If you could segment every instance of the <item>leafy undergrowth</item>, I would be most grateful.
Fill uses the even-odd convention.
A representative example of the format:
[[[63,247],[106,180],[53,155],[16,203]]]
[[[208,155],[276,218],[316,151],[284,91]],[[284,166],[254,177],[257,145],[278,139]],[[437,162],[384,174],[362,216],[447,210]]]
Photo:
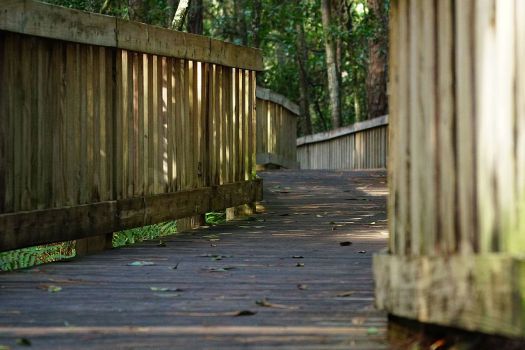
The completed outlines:
[[[121,247],[127,245],[137,243],[146,240],[155,239],[160,237],[169,235],[173,234],[177,232],[176,225],[176,221],[171,221],[163,223],[157,224],[136,228],[123,231],[117,232],[113,234],[113,247]]]
[[[76,255],[75,248],[75,241],[64,242],[26,248],[4,252],[0,252],[0,271],[8,271],[30,267],[42,264],[71,258]],[[118,232],[113,233],[112,247],[120,247],[140,242],[146,240],[150,240],[173,234],[177,232],[176,221],[170,221],[168,222],[146,226]],[[212,212],[205,215],[206,225],[215,225],[223,223],[227,220],[224,212]]]
[[[68,242],[65,242],[26,248],[4,252],[0,253],[0,270],[7,271],[29,267],[45,263],[71,258],[75,256],[75,245],[73,240]]]
[[[211,213],[206,213],[205,218],[206,224],[209,225],[214,225],[221,224],[226,222],[226,216],[225,212],[209,212]]]

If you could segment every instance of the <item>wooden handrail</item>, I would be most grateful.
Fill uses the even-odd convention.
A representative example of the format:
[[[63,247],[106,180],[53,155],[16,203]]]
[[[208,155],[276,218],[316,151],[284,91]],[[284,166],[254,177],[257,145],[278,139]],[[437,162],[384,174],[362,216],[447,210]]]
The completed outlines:
[[[261,52],[259,49],[244,47],[198,35],[176,31],[151,25],[119,19],[115,17],[81,11],[48,4],[32,0],[7,0],[2,2],[0,14],[0,30],[72,42],[130,50],[145,53],[194,60],[250,70],[260,71],[264,69]]]
[[[305,136],[298,138],[296,142],[297,148],[298,160],[302,169],[367,169],[386,168],[387,164],[388,136],[388,115],[387,115],[325,132]]]
[[[329,140],[365,130],[388,125],[388,115],[379,117],[361,122],[357,122],[353,124],[348,126],[335,129],[324,132],[318,133],[297,138],[297,147],[308,144],[327,141]]]

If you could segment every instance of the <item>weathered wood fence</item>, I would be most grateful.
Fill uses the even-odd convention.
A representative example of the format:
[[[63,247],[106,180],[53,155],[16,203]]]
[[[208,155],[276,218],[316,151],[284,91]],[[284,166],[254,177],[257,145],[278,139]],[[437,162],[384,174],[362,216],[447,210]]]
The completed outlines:
[[[262,59],[259,51],[197,36],[104,16],[57,7],[28,0],[14,0],[1,5],[0,24],[0,251],[53,242],[77,239],[194,215],[253,202],[261,198],[261,183],[253,178],[255,169],[255,71],[262,69]]]
[[[299,107],[283,96],[261,87],[257,87],[257,158],[257,164],[263,168],[274,166],[294,169],[298,167],[295,141],[297,133],[297,118],[299,115]]]
[[[525,337],[525,17],[525,1],[423,1],[395,0],[391,5],[390,50],[390,136],[389,179],[390,195],[389,214],[390,236],[389,253],[375,256],[376,295],[378,306],[396,315],[427,322],[485,332]]]
[[[301,169],[371,169],[386,168],[388,144],[388,115],[370,120],[356,123],[352,125],[329,131],[301,137],[297,139],[297,154]]]

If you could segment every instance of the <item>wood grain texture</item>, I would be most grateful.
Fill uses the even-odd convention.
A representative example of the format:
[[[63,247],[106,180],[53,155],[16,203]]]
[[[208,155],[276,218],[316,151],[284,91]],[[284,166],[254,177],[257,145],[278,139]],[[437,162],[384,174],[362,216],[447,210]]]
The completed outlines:
[[[493,334],[522,337],[525,333],[523,293],[524,260],[507,254],[484,254],[472,255],[458,254],[445,257],[435,256],[404,257],[387,254],[374,255],[374,271],[376,283],[376,302],[378,307],[400,316],[425,322]]]
[[[79,348],[102,349],[122,347],[124,343],[137,348],[224,349],[306,349],[310,350],[355,349],[381,350],[389,348],[386,338],[386,315],[373,309],[373,281],[371,277],[371,255],[386,246],[386,190],[384,172],[328,172],[302,171],[265,172],[261,174],[266,185],[264,210],[252,220],[240,220],[163,238],[167,247],[158,247],[158,241],[150,241],[65,262],[45,265],[13,273],[3,273],[1,282],[0,343],[15,348],[16,338],[25,337],[31,340],[32,347],[40,349]],[[154,266],[127,266],[134,261],[152,261]],[[256,312],[254,316],[234,317],[242,309]],[[277,307],[258,306],[255,302],[264,298]],[[46,289],[49,284],[63,287],[60,292],[50,293]],[[151,287],[181,289],[175,292],[151,291]],[[226,272],[210,272],[210,268],[229,267],[235,268]],[[340,246],[339,241],[353,241],[351,246]],[[223,256],[222,260],[213,260],[213,254]],[[287,194],[276,189],[290,187]],[[296,267],[297,262],[304,263],[303,267]],[[368,332],[373,326],[378,332]]]
[[[523,171],[523,135],[522,64],[523,44],[521,38],[525,13],[522,5],[512,1],[434,1],[396,0],[391,13],[392,52],[390,57],[391,83],[398,91],[392,91],[390,101],[391,135],[397,140],[391,148],[389,180],[394,197],[389,208],[392,221],[390,253],[377,257],[376,277],[378,304],[393,314],[421,321],[485,332],[523,337],[525,333],[522,299],[524,278],[521,255],[525,252],[522,220],[524,216]]]

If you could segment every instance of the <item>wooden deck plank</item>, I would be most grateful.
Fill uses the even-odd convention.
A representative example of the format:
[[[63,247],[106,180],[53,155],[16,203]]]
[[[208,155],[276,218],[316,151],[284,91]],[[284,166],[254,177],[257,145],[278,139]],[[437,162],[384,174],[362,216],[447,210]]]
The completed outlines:
[[[15,347],[16,339],[26,337],[38,349],[85,348],[154,349],[177,348],[214,349],[386,349],[386,315],[373,308],[372,254],[386,247],[386,182],[384,172],[312,171],[262,172],[265,185],[264,211],[250,220],[239,220],[165,238],[166,247],[158,247],[156,240],[73,260],[0,275],[0,344]],[[128,266],[132,261],[154,261],[154,266]],[[233,316],[242,309],[257,312],[252,316]],[[276,307],[263,307],[254,303],[264,298]],[[167,292],[152,291],[151,287],[181,289]],[[210,268],[235,267],[225,272],[210,272]],[[49,285],[62,287],[61,291],[54,293],[46,291]],[[351,246],[340,246],[342,241],[352,241]],[[211,255],[223,255],[222,260],[214,260]]]

